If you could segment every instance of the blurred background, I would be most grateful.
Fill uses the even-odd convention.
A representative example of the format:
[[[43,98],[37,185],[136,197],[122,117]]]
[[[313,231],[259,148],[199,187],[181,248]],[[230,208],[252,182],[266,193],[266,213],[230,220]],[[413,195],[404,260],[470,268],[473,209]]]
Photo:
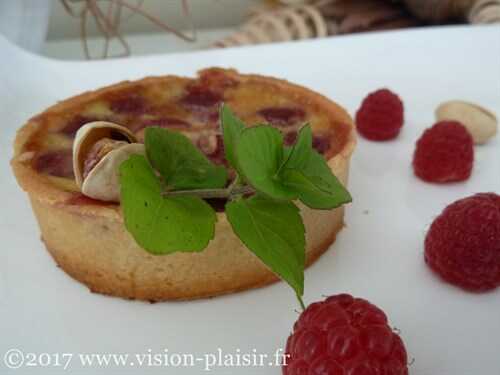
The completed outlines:
[[[500,0],[141,0],[0,0],[0,32],[16,44],[30,51],[59,59],[97,59],[146,54],[176,52],[207,48],[216,48],[336,36],[345,34],[406,28],[467,23],[471,24],[500,23]]]

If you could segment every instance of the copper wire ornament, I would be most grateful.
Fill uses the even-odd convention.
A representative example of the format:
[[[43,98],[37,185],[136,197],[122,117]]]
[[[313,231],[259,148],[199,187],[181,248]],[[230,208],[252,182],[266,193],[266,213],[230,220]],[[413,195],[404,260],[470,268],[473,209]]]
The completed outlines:
[[[394,29],[419,26],[431,23],[443,23],[457,21],[467,21],[471,23],[489,23],[500,22],[500,0],[274,0],[263,0],[251,8],[246,21],[232,34],[213,43],[213,47],[225,47],[296,40],[367,31]],[[177,30],[144,9],[144,0],[127,1],[123,0],[60,0],[68,14],[80,20],[80,34],[86,59],[129,56],[131,52],[130,47],[120,29],[121,25],[134,15],[140,15],[161,29],[189,42],[196,41],[196,33],[189,7],[188,0],[180,0],[188,32]],[[92,19],[98,30],[105,40],[100,55],[92,56],[89,46],[87,25]],[[110,44],[114,39],[122,46],[123,52],[110,57]],[[130,14],[124,16],[125,11]]]
[[[182,13],[187,23],[188,33],[176,29],[170,26],[162,20],[143,9],[144,0],[138,0],[133,3],[125,0],[60,0],[64,8],[69,15],[80,20],[80,35],[85,56],[88,59],[119,57],[129,56],[131,52],[130,46],[120,30],[121,25],[131,17],[135,15],[140,15],[164,31],[172,34],[186,41],[191,42],[196,41],[196,31],[191,16],[188,0],[180,0],[182,7]],[[88,23],[90,19],[93,19],[99,32],[104,38],[104,43],[100,56],[92,56],[89,46],[88,35]],[[124,52],[112,56],[109,54],[110,44],[112,40],[118,41]],[[129,11],[128,15],[124,16],[125,11]]]

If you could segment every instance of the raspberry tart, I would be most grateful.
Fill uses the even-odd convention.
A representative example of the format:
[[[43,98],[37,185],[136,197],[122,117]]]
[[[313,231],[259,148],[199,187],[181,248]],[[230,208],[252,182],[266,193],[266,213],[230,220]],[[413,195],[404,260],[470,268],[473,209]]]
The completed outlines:
[[[179,252],[163,256],[154,255],[142,250],[126,229],[120,204],[92,198],[83,195],[74,171],[71,151],[76,133],[85,124],[97,121],[116,123],[126,127],[130,136],[142,142],[146,127],[155,126],[183,133],[215,164],[226,165],[220,128],[218,108],[224,101],[249,127],[266,121],[282,132],[285,144],[293,144],[302,125],[308,121],[313,132],[312,145],[326,160],[330,169],[342,184],[347,183],[350,158],[355,146],[355,134],[352,120],[345,110],[330,100],[305,88],[275,78],[241,74],[233,70],[212,68],[200,71],[197,79],[173,76],[151,77],[136,81],[123,82],[62,101],[29,120],[17,133],[12,166],[20,186],[28,193],[45,245],[57,264],[71,276],[88,286],[91,291],[127,298],[155,301],[177,299],[189,299],[219,295],[265,285],[277,280],[277,276],[249,251],[232,231],[223,208],[216,202],[210,202],[217,211],[214,237],[202,252],[192,253]],[[344,207],[328,210],[315,210],[299,204],[306,233],[306,265],[312,264],[334,241],[343,224]]]

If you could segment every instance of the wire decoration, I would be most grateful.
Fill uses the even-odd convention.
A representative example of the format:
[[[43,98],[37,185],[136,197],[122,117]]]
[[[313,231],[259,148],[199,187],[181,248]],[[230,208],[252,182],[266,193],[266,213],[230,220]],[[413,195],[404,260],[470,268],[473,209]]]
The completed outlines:
[[[263,0],[250,9],[247,19],[239,28],[230,35],[213,43],[212,47],[228,47],[241,45],[267,43],[325,37],[332,35],[420,26],[431,23],[442,23],[460,20],[472,23],[489,23],[500,22],[500,0]],[[145,0],[60,0],[67,13],[80,21],[80,33],[84,54],[87,59],[130,56],[131,48],[119,27],[131,17],[141,16],[164,31],[172,34],[188,42],[196,42],[196,31],[187,0],[179,0],[186,23],[186,31],[176,29],[144,9]],[[98,31],[105,39],[100,54],[92,55],[89,44],[88,24],[93,20]],[[110,45],[113,40],[118,42],[124,52],[110,56]]]
[[[130,46],[120,29],[123,22],[136,15],[140,15],[164,31],[172,34],[186,41],[191,42],[196,41],[196,31],[191,16],[188,0],[180,0],[182,8],[182,14],[186,20],[189,32],[180,31],[170,26],[159,18],[143,9],[144,0],[137,0],[133,3],[125,0],[60,0],[66,12],[73,17],[79,19],[80,23],[80,35],[86,59],[90,59],[129,56],[131,52]],[[93,56],[90,51],[88,36],[88,23],[90,19],[93,19],[99,32],[104,38],[104,43],[100,56]],[[123,49],[122,53],[111,56],[109,52],[110,48],[110,44],[113,39],[117,40]],[[125,11],[130,14],[124,16]]]

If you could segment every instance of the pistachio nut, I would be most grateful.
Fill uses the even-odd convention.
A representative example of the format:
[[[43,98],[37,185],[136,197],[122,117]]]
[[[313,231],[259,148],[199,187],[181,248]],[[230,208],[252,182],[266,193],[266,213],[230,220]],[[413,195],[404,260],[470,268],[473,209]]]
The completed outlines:
[[[126,128],[110,122],[97,121],[85,125],[77,131],[73,147],[73,165],[77,184],[84,195],[98,200],[119,202],[120,198],[119,169],[120,164],[133,154],[145,154],[144,144],[136,143],[136,137]]]
[[[495,115],[481,106],[468,102],[457,100],[444,102],[436,109],[435,113],[437,121],[450,120],[457,121],[465,126],[473,137],[474,143],[479,144],[483,144],[485,143],[496,134],[498,125],[497,119]]]

